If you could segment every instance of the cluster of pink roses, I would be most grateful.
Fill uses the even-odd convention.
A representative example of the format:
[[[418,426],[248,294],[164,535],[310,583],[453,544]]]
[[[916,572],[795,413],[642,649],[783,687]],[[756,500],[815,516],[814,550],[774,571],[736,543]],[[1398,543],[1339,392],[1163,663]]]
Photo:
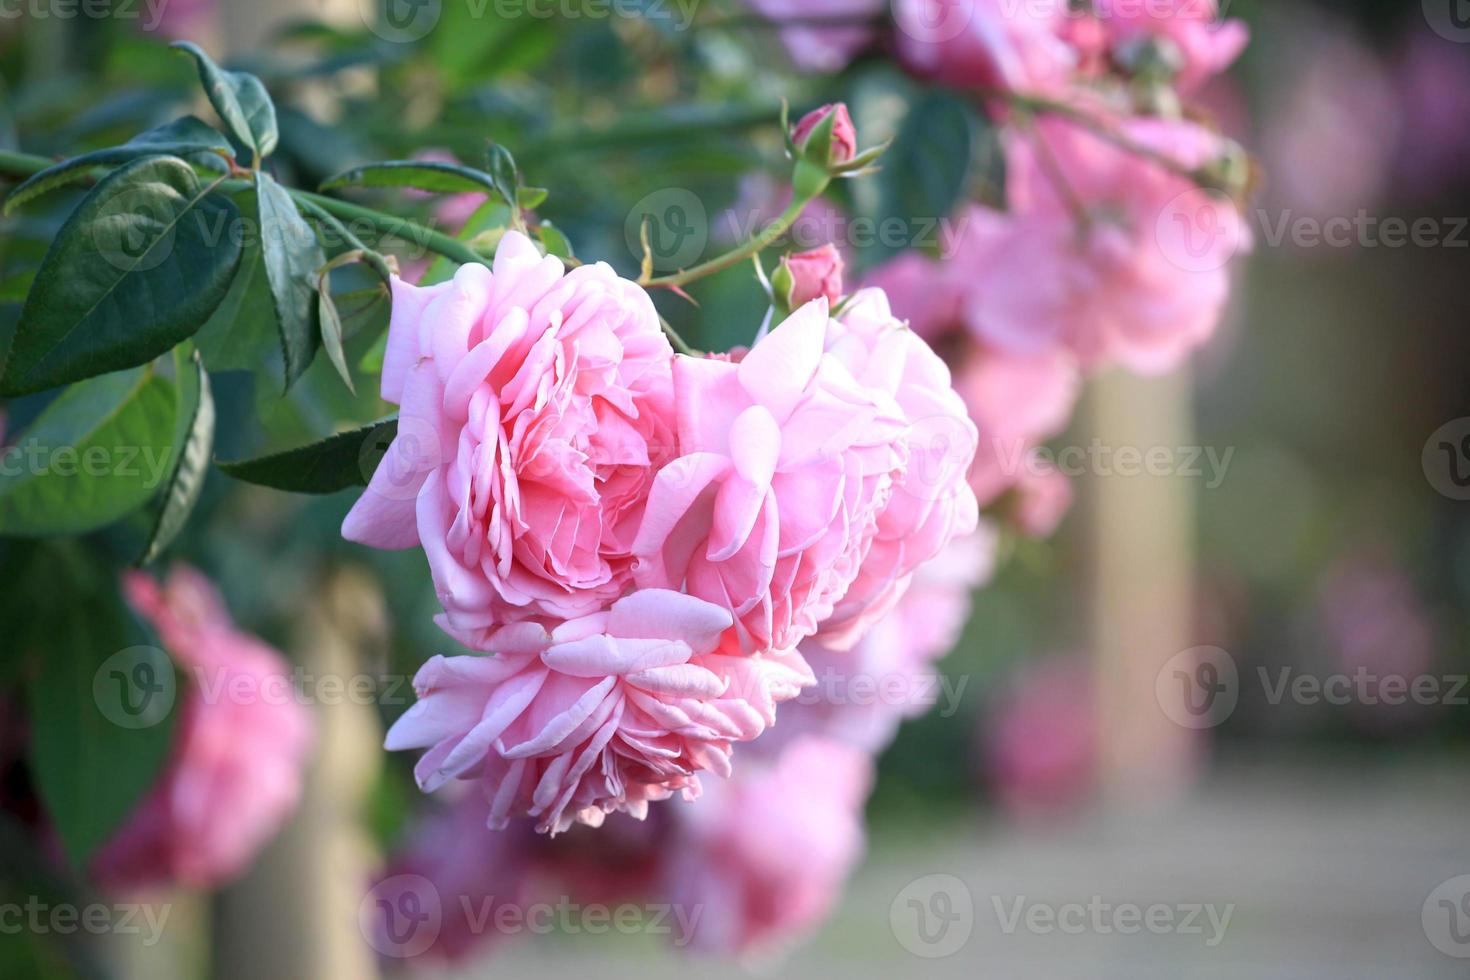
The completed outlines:
[[[425,748],[416,775],[427,791],[455,777],[480,781],[492,826],[524,814],[552,833],[620,810],[641,816],[650,800],[699,794],[699,773],[729,774],[732,745],[756,738],[774,723],[776,707],[814,681],[797,645],[820,632],[848,646],[903,593],[918,566],[977,525],[978,509],[965,477],[978,438],[942,361],[891,313],[879,291],[860,293],[834,318],[825,295],[804,304],[742,354],[675,357],[645,291],[601,263],[566,270],[516,231],[501,240],[492,268],[467,265],[445,284],[421,289],[397,280],[382,378],[382,396],[401,406],[398,435],[342,529],[349,539],[384,548],[423,547],[443,611],[440,624],[461,643],[490,656],[435,657],[417,675],[418,702],[389,732],[389,748]]]

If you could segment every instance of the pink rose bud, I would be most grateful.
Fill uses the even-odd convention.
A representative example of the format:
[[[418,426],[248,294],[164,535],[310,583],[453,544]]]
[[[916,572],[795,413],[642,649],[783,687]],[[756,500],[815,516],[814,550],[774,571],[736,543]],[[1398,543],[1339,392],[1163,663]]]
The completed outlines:
[[[856,152],[856,133],[845,103],[826,104],[807,114],[797,123],[792,132],[792,140],[799,152],[806,156],[807,144],[814,131],[828,116],[832,116],[831,135],[825,154],[817,146],[818,157],[815,162],[825,165],[840,165],[852,159]]]
[[[819,297],[826,297],[830,304],[835,304],[843,294],[843,259],[833,244],[828,243],[815,249],[792,254],[783,258],[773,280],[773,286],[788,308],[793,310]]]

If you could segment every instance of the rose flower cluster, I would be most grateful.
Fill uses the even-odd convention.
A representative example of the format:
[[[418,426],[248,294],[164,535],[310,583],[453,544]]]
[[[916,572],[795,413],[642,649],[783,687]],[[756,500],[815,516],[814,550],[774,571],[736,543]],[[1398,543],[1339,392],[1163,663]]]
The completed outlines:
[[[444,284],[423,288],[396,279],[382,381],[383,398],[401,406],[398,434],[342,529],[348,539],[383,548],[422,547],[428,561],[448,634],[480,654],[432,658],[415,678],[419,701],[389,731],[389,749],[424,749],[416,777],[428,792],[455,778],[479,783],[491,827],[525,815],[552,833],[620,811],[642,816],[649,801],[700,794],[700,773],[730,774],[734,743],[754,740],[775,723],[777,707],[815,680],[797,644],[820,634],[828,647],[849,648],[904,592],[918,567],[977,526],[978,506],[966,478],[978,437],[943,362],[889,310],[881,291],[863,290],[835,312],[824,294],[798,307],[745,351],[709,356],[675,355],[645,290],[599,263],[569,270],[516,231],[500,241],[492,267],[466,266]]]

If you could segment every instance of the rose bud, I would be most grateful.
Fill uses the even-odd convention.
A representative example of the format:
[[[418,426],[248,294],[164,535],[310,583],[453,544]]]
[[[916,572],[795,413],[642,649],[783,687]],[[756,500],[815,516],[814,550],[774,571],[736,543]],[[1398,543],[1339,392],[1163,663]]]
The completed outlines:
[[[844,263],[835,246],[829,243],[817,248],[783,257],[778,268],[772,277],[772,285],[776,298],[789,310],[793,310],[819,297],[825,297],[832,306],[842,297]]]
[[[847,163],[856,154],[856,132],[845,103],[826,104],[807,114],[797,123],[792,132],[792,141],[799,154],[821,165],[830,167]]]

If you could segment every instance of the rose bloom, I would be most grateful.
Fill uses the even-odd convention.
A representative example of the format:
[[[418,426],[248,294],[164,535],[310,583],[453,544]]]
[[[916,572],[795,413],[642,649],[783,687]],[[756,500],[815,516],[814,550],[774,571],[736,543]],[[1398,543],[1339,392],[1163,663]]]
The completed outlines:
[[[751,955],[779,950],[796,942],[825,918],[864,851],[862,811],[873,778],[872,761],[866,752],[835,740],[806,735],[785,748],[772,762],[745,766],[729,781],[712,784],[707,798],[678,810],[680,829],[670,843],[669,895],[674,903],[702,911],[687,945],[699,951]]]
[[[183,695],[175,738],[164,773],[92,862],[93,878],[106,889],[129,890],[156,884],[177,883],[193,888],[210,889],[238,875],[281,827],[298,802],[313,731],[311,715],[299,702],[271,692],[289,692],[288,666],[273,648],[236,629],[218,593],[198,571],[176,564],[163,586],[142,572],[128,572],[122,580],[123,592],[134,609],[154,626],[170,656],[192,682]]]
[[[965,478],[975,454],[977,434],[961,398],[954,389],[949,370],[926,342],[893,315],[882,290],[865,289],[852,296],[839,317],[829,321],[825,341],[826,353],[840,362],[858,383],[892,401],[907,426],[902,437],[906,458],[903,474],[895,481],[890,499],[878,516],[873,538],[856,576],[819,631],[825,645],[849,649],[902,595],[916,569],[941,551],[951,540],[974,532],[978,519],[978,503]]]
[[[829,304],[835,305],[843,294],[843,281],[844,261],[835,246],[829,243],[814,249],[795,253],[782,258],[781,263],[792,281],[788,306],[793,309],[819,297],[825,297]]]
[[[855,578],[877,532],[877,521],[905,470],[907,417],[893,396],[860,382],[841,358],[823,351],[829,321],[827,301],[820,299],[799,308],[740,359],[677,357],[674,370],[680,455],[658,473],[635,545],[637,581],[641,587],[675,589],[732,610],[736,622],[730,646],[749,652],[790,650],[829,616]]]
[[[1195,92],[1202,84],[1229,67],[1249,43],[1249,29],[1240,19],[1221,20],[1218,0],[1092,0],[1093,19],[1100,28],[1095,36],[1108,51],[1116,55],[1120,48],[1141,40],[1160,39],[1171,49],[1169,54],[1178,61],[1179,69],[1174,82],[1181,93]]]
[[[900,59],[913,73],[961,88],[986,88],[1036,92],[1063,87],[1075,68],[1077,55],[1062,37],[1070,16],[1068,0],[894,0],[895,38]]]
[[[725,608],[670,591],[648,589],[623,597],[605,611],[564,622],[549,630],[533,620],[512,624],[489,635],[490,656],[433,657],[414,678],[419,700],[389,731],[385,747],[391,750],[428,748],[414,770],[420,787],[430,793],[454,778],[479,779],[489,802],[488,826],[502,827],[517,814],[535,817],[539,830],[557,833],[578,821],[597,827],[608,812],[625,811],[642,818],[650,800],[662,800],[679,790],[689,799],[700,792],[699,771],[729,775],[732,742],[753,739],[774,722],[776,704],[795,695],[811,678],[799,655],[725,656],[714,652],[732,617]]]
[[[829,115],[833,116],[832,128],[827,160],[835,165],[850,161],[857,151],[855,128],[845,103],[824,104],[806,114],[792,127],[791,140],[798,151],[803,151],[813,131]]]
[[[1087,369],[1115,362],[1140,373],[1161,373],[1172,369],[1215,331],[1228,296],[1230,259],[1250,247],[1250,231],[1232,202],[1151,160],[1119,148],[1069,120],[1054,116],[1038,121],[1036,134],[1014,133],[1007,146],[1008,213],[973,208],[951,260],[968,269],[971,285],[963,314],[972,330],[986,345],[1022,356],[1038,356],[1061,347],[1070,350]],[[1123,135],[1189,169],[1212,163],[1225,149],[1219,137],[1189,121],[1136,118],[1112,122]],[[1061,189],[1036,148],[1035,139],[1043,139],[1069,186]]]
[[[512,231],[499,244],[492,269],[466,264],[450,282],[422,289],[394,279],[392,313],[382,375],[382,396],[401,406],[398,435],[341,529],[347,539],[382,548],[423,547],[444,612],[439,622],[452,636],[471,647],[482,648],[490,628],[536,615],[562,619],[594,613],[625,592],[631,583],[632,546],[656,463],[673,441],[669,347],[646,292],[600,263],[565,272],[559,259],[541,256],[527,237]]]

